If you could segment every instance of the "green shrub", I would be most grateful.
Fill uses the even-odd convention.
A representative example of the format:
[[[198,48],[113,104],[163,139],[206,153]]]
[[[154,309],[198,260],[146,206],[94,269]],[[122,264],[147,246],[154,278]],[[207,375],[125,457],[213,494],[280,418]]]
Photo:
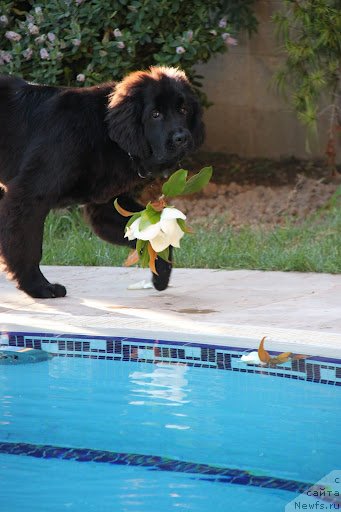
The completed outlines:
[[[340,113],[341,99],[341,7],[340,0],[285,0],[283,9],[273,17],[279,33],[282,37],[287,57],[285,65],[275,76],[276,84],[284,90],[289,91],[291,103],[296,111],[299,119],[312,131],[316,132],[317,120],[322,114],[329,115],[329,127],[327,153],[331,165],[335,160],[335,145],[336,133],[341,117]]]
[[[237,43],[234,37],[237,30],[245,28],[251,33],[257,26],[252,10],[253,1],[226,1],[209,2],[205,0],[184,1],[180,0],[81,0],[17,1],[0,1],[0,72],[15,74],[31,80],[50,84],[77,85],[91,85],[105,80],[120,79],[129,72],[138,69],[144,69],[153,64],[180,66],[194,79],[193,66],[199,62],[206,62],[212,55],[226,51],[227,47]]]

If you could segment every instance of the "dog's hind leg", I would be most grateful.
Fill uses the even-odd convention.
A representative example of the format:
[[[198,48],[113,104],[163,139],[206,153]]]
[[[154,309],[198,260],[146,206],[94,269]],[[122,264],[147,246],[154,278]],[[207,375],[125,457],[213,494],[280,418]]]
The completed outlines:
[[[132,247],[135,247],[135,241],[130,241],[124,237],[124,228],[128,220],[117,212],[114,207],[114,198],[105,204],[97,204],[93,203],[85,206],[85,218],[99,237],[110,243]],[[172,269],[172,252],[170,249],[169,256],[169,263],[160,258],[156,258],[156,269],[159,274],[153,274],[152,279],[154,287],[159,291],[166,289],[168,285]],[[134,199],[125,195],[118,198],[118,202],[125,210],[136,212],[142,210],[143,206],[139,205]]]
[[[66,290],[62,285],[49,283],[40,270],[39,265],[42,254],[42,241],[45,218],[50,209],[46,201],[37,197],[31,198],[22,188],[13,186],[9,188],[0,202],[0,255],[1,261],[10,277],[16,281],[18,288],[35,298],[51,298],[65,296]]]

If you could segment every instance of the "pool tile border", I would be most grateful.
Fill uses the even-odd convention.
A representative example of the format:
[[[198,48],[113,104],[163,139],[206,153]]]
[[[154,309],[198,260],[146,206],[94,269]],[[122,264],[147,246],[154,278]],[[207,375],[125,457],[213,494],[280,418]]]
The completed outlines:
[[[179,472],[194,475],[200,480],[213,481],[224,483],[273,489],[292,492],[296,494],[304,493],[311,488],[313,484],[304,482],[263,475],[257,475],[245,470],[216,466],[208,464],[190,462],[158,456],[97,450],[85,448],[74,448],[49,445],[39,445],[20,442],[0,442],[0,454],[26,456],[43,459],[58,459],[68,461],[102,463],[113,465],[124,465],[144,467],[151,470]]]
[[[4,348],[6,345],[13,346],[31,348],[47,351],[52,355],[60,357],[120,361],[130,361],[155,364],[161,363],[182,364],[193,367],[206,368],[277,377],[337,386],[341,386],[341,360],[323,357],[312,356],[299,360],[291,360],[286,363],[275,368],[248,365],[240,360],[240,356],[251,350],[250,348],[200,344],[196,342],[185,342],[161,340],[154,340],[146,338],[93,336],[86,335],[18,332],[1,333],[0,342]],[[269,351],[271,355],[277,355],[278,352]]]

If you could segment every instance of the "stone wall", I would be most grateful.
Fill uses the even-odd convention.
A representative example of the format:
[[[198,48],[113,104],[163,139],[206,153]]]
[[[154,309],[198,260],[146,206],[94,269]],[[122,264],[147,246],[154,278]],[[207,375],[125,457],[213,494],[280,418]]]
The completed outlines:
[[[293,156],[300,158],[322,157],[325,150],[326,120],[319,126],[320,142],[312,142],[310,155],[306,150],[306,130],[298,121],[290,106],[285,100],[270,84],[273,73],[283,64],[284,58],[274,33],[275,26],[269,19],[284,2],[273,0],[260,0],[256,2],[256,15],[259,22],[258,33],[248,39],[247,35],[240,37],[238,46],[230,48],[228,53],[214,58],[208,63],[197,67],[198,73],[204,75],[204,90],[214,105],[205,112],[205,121],[207,129],[207,136],[204,150],[234,153],[244,157],[267,157],[276,159]]]

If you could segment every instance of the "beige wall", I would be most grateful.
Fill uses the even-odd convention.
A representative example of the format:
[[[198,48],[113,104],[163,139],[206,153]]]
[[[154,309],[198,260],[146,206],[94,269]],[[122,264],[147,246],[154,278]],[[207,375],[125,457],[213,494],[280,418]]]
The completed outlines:
[[[283,61],[284,56],[280,54],[278,43],[274,34],[274,25],[269,19],[283,2],[273,0],[258,0],[256,4],[256,13],[259,23],[258,33],[249,40],[246,36],[240,38],[238,47],[231,47],[228,53],[214,58],[208,63],[197,67],[198,73],[204,75],[204,90],[214,105],[205,112],[207,135],[204,150],[234,153],[244,157],[261,157],[278,158],[292,156],[304,158],[323,156],[325,144],[325,136],[320,138],[320,144],[313,142],[310,155],[306,151],[306,132],[285,100],[270,85],[271,78]],[[325,131],[323,127],[319,131],[322,135]]]

